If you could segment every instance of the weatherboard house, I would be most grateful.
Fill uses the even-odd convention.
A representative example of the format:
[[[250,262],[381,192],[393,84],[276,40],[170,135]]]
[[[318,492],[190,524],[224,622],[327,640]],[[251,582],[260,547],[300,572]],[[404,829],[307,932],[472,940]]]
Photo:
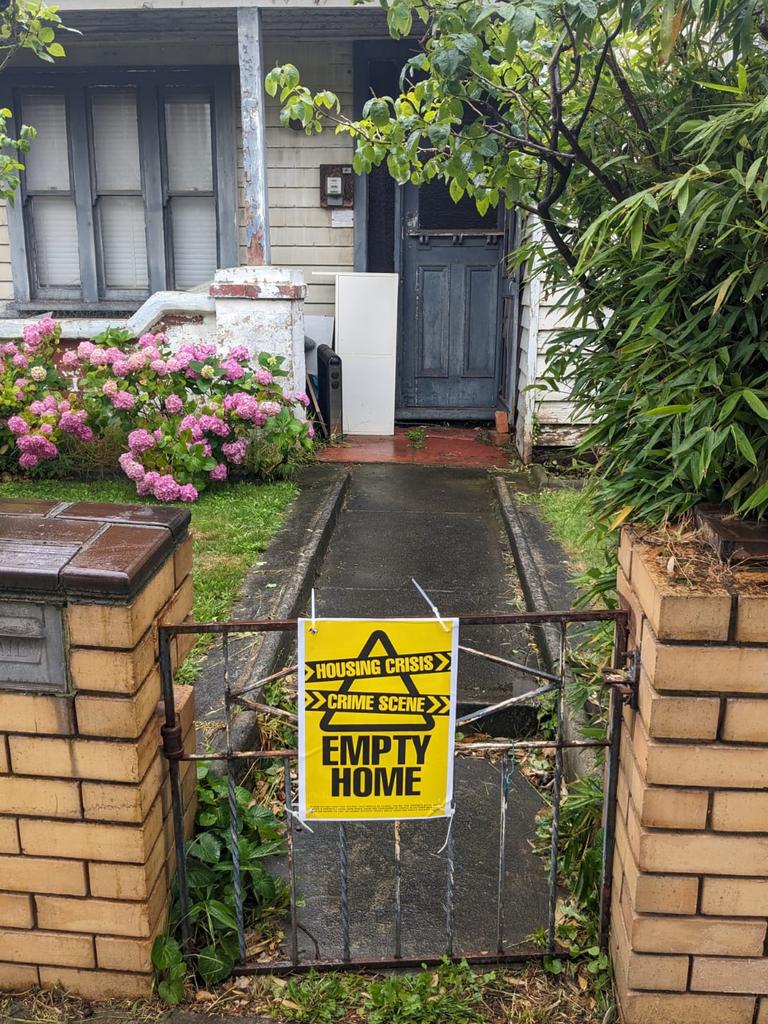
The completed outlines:
[[[398,420],[485,421],[505,412],[524,458],[536,443],[567,444],[575,434],[567,395],[529,390],[542,370],[547,337],[556,325],[536,279],[507,272],[506,259],[522,229],[514,215],[491,211],[482,217],[471,202],[453,203],[444,184],[398,187],[383,169],[363,178],[351,172],[352,142],[330,131],[313,137],[280,123],[278,102],[264,95],[264,76],[274,64],[295,63],[309,86],[334,90],[349,113],[359,112],[367,96],[394,92],[404,47],[390,39],[381,7],[338,0],[92,0],[60,0],[61,21],[81,34],[64,35],[68,56],[50,67],[23,56],[3,72],[4,105],[37,130],[15,204],[0,211],[0,338],[17,336],[24,320],[48,312],[62,319],[64,338],[89,338],[109,325],[127,325],[137,333],[161,325],[173,335],[214,334],[222,342],[243,341],[287,356],[298,384],[304,380],[304,334],[330,341],[341,330],[365,340],[373,321],[367,299],[342,300],[341,279],[394,280],[383,315],[392,337],[390,361],[376,350],[347,366],[345,390],[390,391]]]

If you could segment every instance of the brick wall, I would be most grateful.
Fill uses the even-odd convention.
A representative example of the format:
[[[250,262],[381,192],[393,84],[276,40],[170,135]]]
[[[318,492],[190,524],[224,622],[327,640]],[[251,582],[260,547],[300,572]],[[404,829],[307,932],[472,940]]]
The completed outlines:
[[[70,604],[65,608],[71,693],[64,697],[0,691],[0,990],[60,985],[89,999],[130,998],[149,995],[152,984],[151,949],[154,937],[164,928],[168,907],[168,891],[174,867],[172,822],[167,767],[159,748],[161,683],[157,657],[157,623],[184,621],[192,608],[191,540],[186,539],[130,604]],[[194,701],[191,687],[178,687],[176,697],[187,751],[194,750]],[[194,764],[185,763],[182,772],[188,832],[194,817]],[[194,637],[174,640],[173,657],[178,664]]]
[[[622,736],[612,910],[612,953],[619,998],[625,1024],[766,1024],[768,1020],[768,962],[766,942],[768,915],[768,576],[745,572],[709,577],[705,586],[697,586],[695,576],[672,582],[664,569],[669,555],[626,530],[620,547],[619,593],[631,614],[632,642],[642,653],[638,711],[625,710]]]

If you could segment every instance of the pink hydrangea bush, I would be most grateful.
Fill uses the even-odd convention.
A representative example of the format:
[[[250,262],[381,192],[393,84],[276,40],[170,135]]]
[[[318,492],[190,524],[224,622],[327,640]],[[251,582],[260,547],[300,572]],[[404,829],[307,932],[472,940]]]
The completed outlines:
[[[285,473],[312,448],[313,427],[302,417],[308,396],[286,389],[282,359],[262,353],[254,362],[245,348],[238,346],[222,354],[210,343],[188,343],[172,351],[165,334],[146,334],[133,343],[125,332],[113,330],[55,358],[60,330],[51,320],[45,320],[25,330],[25,340],[7,354],[25,377],[16,379],[7,404],[6,427],[17,452],[20,469],[33,470],[43,461],[55,459],[62,436],[86,443],[119,425],[128,443],[118,460],[121,471],[136,484],[137,494],[163,501],[194,501],[205,486],[223,482],[245,469],[263,476]],[[45,349],[47,359],[46,378],[38,380],[36,352]],[[27,361],[24,366],[13,361],[19,353]]]
[[[7,426],[0,440],[0,456],[13,455],[22,470],[32,470],[42,463],[56,458],[64,435],[87,441],[93,438],[84,413],[75,412],[68,398],[69,385],[60,373],[56,361],[61,331],[60,324],[47,317],[25,327],[21,339],[0,344],[0,420]]]

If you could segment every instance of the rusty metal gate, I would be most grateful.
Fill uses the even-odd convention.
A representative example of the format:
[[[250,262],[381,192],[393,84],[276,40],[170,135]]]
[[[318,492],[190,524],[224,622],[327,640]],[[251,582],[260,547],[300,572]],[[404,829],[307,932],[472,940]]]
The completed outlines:
[[[619,749],[623,704],[636,700],[636,652],[627,650],[628,620],[625,610],[571,610],[543,613],[473,614],[458,617],[460,631],[463,626],[519,626],[549,631],[550,643],[555,635],[560,656],[550,671],[458,644],[460,651],[504,666],[536,681],[531,690],[457,716],[457,730],[517,705],[534,704],[553,694],[556,728],[555,739],[489,739],[478,742],[455,742],[455,759],[471,756],[492,759],[499,765],[498,810],[498,839],[492,858],[497,877],[491,917],[495,938],[478,949],[457,950],[455,939],[457,876],[451,824],[440,851],[442,877],[434,878],[434,899],[440,906],[442,937],[438,947],[404,953],[403,830],[400,822],[379,823],[388,829],[392,862],[391,947],[377,956],[353,956],[350,940],[350,845],[357,822],[334,824],[340,949],[325,956],[313,937],[314,956],[301,953],[299,909],[306,894],[298,890],[295,843],[306,827],[296,820],[294,765],[297,749],[235,750],[231,728],[238,709],[295,721],[293,713],[261,702],[264,684],[297,668],[293,666],[235,689],[231,677],[231,639],[242,635],[297,631],[297,620],[188,623],[159,627],[160,658],[165,710],[162,745],[169,765],[173,810],[181,939],[185,953],[193,955],[189,917],[190,910],[184,824],[185,815],[180,772],[181,762],[224,762],[227,777],[234,902],[240,960],[235,969],[239,974],[320,969],[408,967],[437,962],[445,956],[475,963],[518,962],[556,954],[560,818],[565,751],[571,748],[596,748],[605,752],[600,915],[600,944],[607,944],[612,870]],[[238,839],[239,824],[236,786],[245,766],[261,761],[282,764],[286,819],[285,853],[289,906],[280,958],[248,963]],[[544,942],[536,949],[509,948],[505,938],[505,881],[508,872],[506,823],[510,797],[510,769],[518,752],[538,750],[554,753],[554,767],[551,785],[551,839],[546,877],[546,910],[542,924]],[[226,747],[221,753],[185,753],[174,698],[171,644],[180,633],[221,637],[221,677]],[[568,627],[612,622],[614,630],[612,666],[602,674],[611,694],[605,736],[599,739],[567,739],[565,727],[565,704],[568,673]]]

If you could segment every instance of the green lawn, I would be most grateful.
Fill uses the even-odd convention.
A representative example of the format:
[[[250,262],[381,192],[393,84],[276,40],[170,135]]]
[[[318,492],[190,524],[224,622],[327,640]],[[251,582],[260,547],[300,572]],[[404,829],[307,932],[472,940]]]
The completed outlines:
[[[197,502],[189,507],[192,513],[191,530],[194,548],[193,578],[195,590],[194,617],[200,621],[224,619],[230,611],[244,577],[282,523],[288,506],[299,492],[293,483],[258,484],[237,482],[202,494]],[[83,482],[44,480],[45,481],[0,483],[0,498],[31,497],[60,500],[132,503],[145,503],[137,498],[133,484],[126,480]],[[193,653],[184,668],[185,680],[193,673],[196,660]],[[199,659],[201,644],[197,649]]]

